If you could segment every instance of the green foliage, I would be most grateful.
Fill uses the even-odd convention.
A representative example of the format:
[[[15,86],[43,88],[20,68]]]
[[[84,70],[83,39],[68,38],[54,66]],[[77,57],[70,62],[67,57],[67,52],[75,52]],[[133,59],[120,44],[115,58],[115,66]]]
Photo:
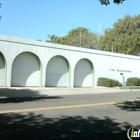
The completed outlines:
[[[35,41],[41,41],[39,42],[43,41],[39,39]]]
[[[130,86],[140,86],[140,78],[134,77],[130,77],[132,78],[128,78],[127,81],[129,84],[130,82]]]
[[[81,47],[90,48],[92,49],[96,44],[97,46],[97,34],[93,33],[88,29],[83,27],[78,27],[80,28],[71,29],[73,30],[69,31],[67,35],[63,37],[59,37],[55,35],[48,35],[49,40],[46,41],[48,42],[60,44],[64,44],[67,45]]]
[[[47,40],[47,42],[56,43],[57,43],[57,41],[59,37],[55,35],[48,35],[49,40]]]
[[[78,28],[70,30],[66,36],[67,41],[66,42],[67,45],[75,46],[80,47],[80,46],[82,47],[91,48],[95,45],[97,44],[97,38],[96,34],[91,33],[89,29],[81,27]]]
[[[104,34],[100,39],[100,46],[102,46],[102,49],[106,51],[111,51],[111,46],[114,46],[114,52],[127,54],[138,55],[140,51],[140,15],[139,15],[132,17],[128,15],[127,15],[122,19],[118,19],[118,21],[114,23],[113,28],[111,29],[107,29]]]
[[[110,4],[110,1],[108,0],[99,0],[101,4],[106,5]],[[124,2],[126,0],[113,0],[114,3],[119,4]]]
[[[112,29],[106,29],[104,35],[101,35],[99,44],[98,45],[97,35],[96,33],[92,33],[89,29],[82,27],[77,28],[73,29],[70,30],[66,36],[61,37],[54,35],[48,35],[48,39],[47,42],[51,42],[52,43],[68,45],[72,46],[83,47],[93,49],[108,51],[112,51],[111,48],[113,45],[113,51],[117,53],[127,54],[134,55],[138,55],[140,52],[140,15],[135,16],[131,16],[127,15],[124,18],[116,20],[118,21],[116,22],[115,22]]]
[[[97,86],[98,85],[99,86],[112,87],[119,86],[120,85],[119,81],[116,80],[103,77],[102,77],[98,78]]]
[[[140,89],[140,87],[138,86],[124,86],[126,87],[121,87],[121,89]]]

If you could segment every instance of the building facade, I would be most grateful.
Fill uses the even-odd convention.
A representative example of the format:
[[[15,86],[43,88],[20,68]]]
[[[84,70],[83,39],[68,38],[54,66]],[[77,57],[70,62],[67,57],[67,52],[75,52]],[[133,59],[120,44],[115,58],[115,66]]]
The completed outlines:
[[[140,57],[108,52],[89,49],[57,44],[50,43],[30,40],[17,38],[13,37],[3,36],[1,34],[0,39],[0,87],[71,87],[69,88],[78,87],[94,87],[97,85],[97,81],[99,77],[103,77],[115,79],[122,83],[129,77],[140,77]]]

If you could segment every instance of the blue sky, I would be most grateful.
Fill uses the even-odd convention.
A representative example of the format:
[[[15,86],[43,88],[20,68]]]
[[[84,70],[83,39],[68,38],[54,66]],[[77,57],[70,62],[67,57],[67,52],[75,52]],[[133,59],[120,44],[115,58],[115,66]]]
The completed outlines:
[[[59,36],[63,36],[67,34],[71,29],[79,27],[84,27],[89,29],[93,32],[98,32],[98,25],[100,21],[100,32],[103,34],[104,29],[112,28],[114,23],[117,19],[122,18],[127,14],[132,16],[140,14],[140,0],[126,0],[123,4],[117,5],[111,2],[111,4],[107,6],[101,5],[98,0],[0,0],[2,4],[2,8],[0,8],[0,15],[2,15],[2,18],[0,22],[0,34],[3,35],[29,39],[35,40],[40,39],[44,42],[47,38],[47,35],[54,34]]]

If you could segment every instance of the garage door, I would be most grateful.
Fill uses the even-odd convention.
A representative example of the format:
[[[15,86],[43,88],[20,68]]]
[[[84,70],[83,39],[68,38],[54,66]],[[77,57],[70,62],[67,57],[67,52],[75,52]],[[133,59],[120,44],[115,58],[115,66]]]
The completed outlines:
[[[57,57],[52,58],[49,62],[47,66],[46,73],[46,86],[55,87],[68,87],[68,73],[69,75],[68,65],[65,59],[66,58],[64,58],[60,56],[55,56]]]
[[[75,68],[74,75],[74,86],[77,87],[92,87],[92,68],[91,64],[88,60],[84,59],[80,60],[77,64]]]
[[[0,55],[0,86],[4,86],[5,78],[5,65],[4,60],[1,54]]]
[[[40,76],[40,65],[37,57],[31,53],[23,53],[19,55],[15,58],[15,59],[12,66],[12,75],[11,86],[39,86]]]

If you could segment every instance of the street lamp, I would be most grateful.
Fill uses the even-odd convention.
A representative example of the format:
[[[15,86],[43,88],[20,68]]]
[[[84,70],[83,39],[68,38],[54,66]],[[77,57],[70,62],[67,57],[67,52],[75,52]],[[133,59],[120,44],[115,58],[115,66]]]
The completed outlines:
[[[122,74],[123,82],[123,87],[124,85],[125,78],[123,74],[123,73],[120,73],[121,76]]]

